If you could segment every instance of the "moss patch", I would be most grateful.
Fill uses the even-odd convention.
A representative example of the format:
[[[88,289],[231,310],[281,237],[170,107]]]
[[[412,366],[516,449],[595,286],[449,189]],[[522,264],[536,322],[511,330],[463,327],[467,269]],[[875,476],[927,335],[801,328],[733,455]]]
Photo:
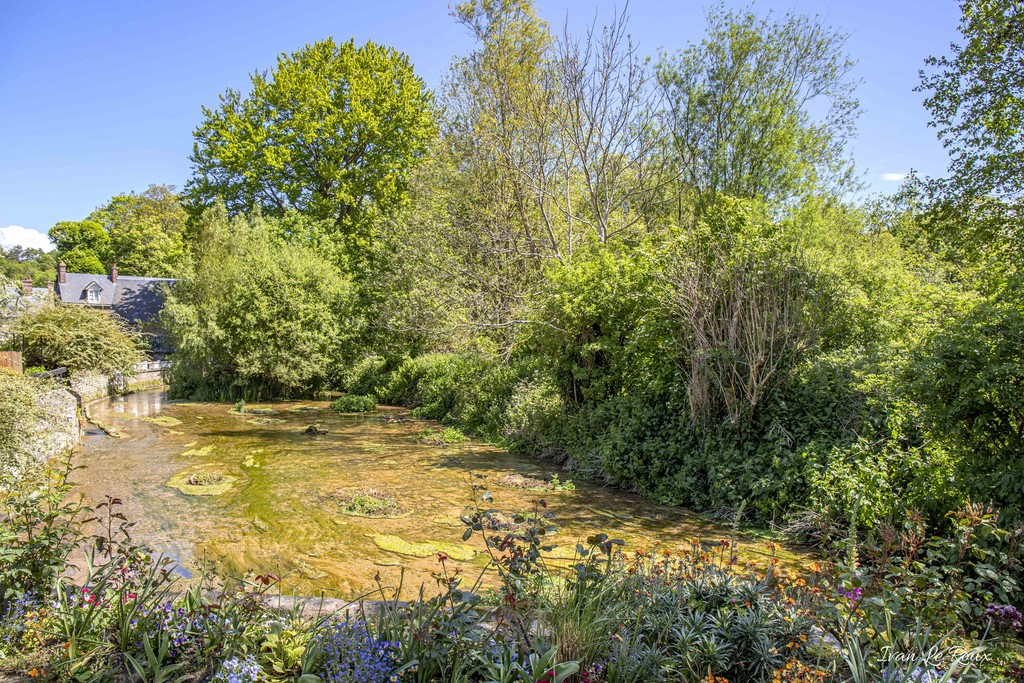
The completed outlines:
[[[330,496],[331,500],[339,505],[339,511],[345,515],[376,518],[391,518],[403,516],[407,511],[392,497],[376,489],[343,489]]]
[[[416,434],[415,439],[419,443],[436,446],[444,446],[453,444],[466,443],[469,439],[462,432],[455,428],[447,427],[440,431],[436,431],[431,429],[424,430]]]
[[[551,479],[545,480],[534,477],[514,473],[505,475],[498,477],[495,481],[496,484],[507,487],[535,491],[571,491],[575,490],[575,486],[571,480],[561,481],[557,475],[552,475]]]
[[[258,418],[247,419],[246,422],[250,424],[257,425],[263,425],[279,423],[284,422],[284,420],[279,418],[263,417],[256,417]]]
[[[243,401],[228,410],[228,413],[235,415],[271,415],[275,413],[274,409],[266,408],[255,408],[245,405]]]
[[[373,535],[374,542],[382,550],[415,557],[428,557],[442,552],[454,559],[465,561],[471,560],[475,554],[475,550],[468,546],[444,542],[409,542],[397,536],[389,535]]]
[[[154,417],[146,417],[140,418],[144,421],[164,427],[173,427],[182,424],[182,421],[172,416],[156,416]]]
[[[195,442],[185,445],[187,446],[194,446],[181,453],[182,456],[206,456],[212,453],[214,448],[212,444],[201,447],[194,448]]]
[[[166,482],[166,486],[177,489],[183,494],[193,496],[209,496],[222,494],[230,490],[237,478],[232,476],[214,472],[193,470],[179,473]]]

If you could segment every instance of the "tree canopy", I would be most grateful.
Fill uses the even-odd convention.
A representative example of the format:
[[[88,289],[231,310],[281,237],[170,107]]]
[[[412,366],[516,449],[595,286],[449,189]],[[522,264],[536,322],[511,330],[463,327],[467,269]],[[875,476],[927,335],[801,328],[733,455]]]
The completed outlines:
[[[94,220],[85,220],[81,221],[64,221],[56,223],[49,231],[49,237],[55,246],[57,259],[63,261],[70,272],[94,273],[101,274],[107,271],[110,255],[110,237],[102,225]]]
[[[173,185],[151,185],[143,192],[118,195],[92,213],[87,219],[101,224],[109,236],[108,258],[118,265],[119,272],[125,275],[156,277],[174,277],[184,255],[184,238],[187,216]]]
[[[778,18],[758,16],[751,11],[736,12],[719,7],[709,12],[707,37],[675,54],[662,54],[657,66],[658,81],[666,96],[670,120],[668,132],[684,185],[705,201],[718,195],[782,202],[820,191],[831,191],[839,195],[852,188],[853,167],[845,147],[860,112],[851,71],[854,64],[844,50],[846,35],[823,24],[820,19],[790,13]]]
[[[1024,197],[1024,77],[1024,5],[1018,0],[963,0],[960,4],[962,15],[959,27],[964,43],[950,45],[950,55],[929,58],[926,63],[930,70],[921,72],[920,90],[929,94],[924,103],[933,117],[931,123],[950,156],[950,173],[955,193],[965,199],[975,199],[988,195],[1011,203]]]
[[[339,45],[329,38],[280,57],[271,73],[253,73],[251,94],[229,90],[221,96],[218,108],[203,108],[204,120],[194,132],[193,175],[185,190],[198,212],[219,198],[231,213],[260,208],[266,216],[282,216],[292,208],[310,217],[332,221],[338,233],[366,237],[376,217],[386,214],[402,202],[409,174],[426,151],[434,132],[430,94],[414,71],[407,56],[393,49],[370,42],[358,47],[352,40]]]

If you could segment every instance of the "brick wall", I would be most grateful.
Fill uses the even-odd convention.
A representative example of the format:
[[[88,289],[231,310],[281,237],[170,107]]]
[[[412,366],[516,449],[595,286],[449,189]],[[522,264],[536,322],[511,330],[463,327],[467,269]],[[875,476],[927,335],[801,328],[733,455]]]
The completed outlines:
[[[20,352],[9,351],[0,352],[0,368],[8,368],[19,374],[23,372],[22,355]]]

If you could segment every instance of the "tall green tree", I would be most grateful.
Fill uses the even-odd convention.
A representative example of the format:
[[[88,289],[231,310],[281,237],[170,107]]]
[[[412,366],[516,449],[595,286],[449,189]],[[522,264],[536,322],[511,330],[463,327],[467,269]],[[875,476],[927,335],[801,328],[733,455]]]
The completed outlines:
[[[151,185],[143,192],[117,195],[87,218],[102,225],[109,235],[109,257],[118,265],[120,274],[156,277],[170,277],[176,275],[184,254],[184,237],[187,219],[187,214],[174,187],[170,185]]]
[[[929,94],[924,103],[933,117],[931,123],[950,155],[950,173],[958,194],[974,198],[990,195],[1012,202],[1024,197],[1024,60],[1024,5],[1018,0],[963,0],[960,5],[963,14],[958,28],[963,37],[963,44],[951,44],[949,56],[930,57],[926,62],[931,72],[922,71],[920,90]]]
[[[45,286],[47,282],[54,281],[56,270],[55,252],[45,252],[38,249],[13,246],[5,250],[0,247],[0,278],[7,278],[18,283],[30,278],[35,286]]]
[[[731,11],[720,7],[710,12],[706,38],[674,55],[662,54],[656,70],[670,110],[669,134],[686,191],[694,193],[702,206],[722,195],[780,203],[818,191],[844,191],[853,185],[853,166],[845,150],[860,111],[850,72],[854,64],[843,49],[846,36],[813,18],[792,14],[761,18],[749,11]]]
[[[332,221],[340,234],[362,238],[369,236],[374,220],[402,203],[409,174],[426,152],[435,130],[431,108],[431,96],[404,53],[370,42],[357,47],[353,40],[339,45],[330,39],[307,46],[289,55],[281,55],[273,72],[252,74],[252,92],[246,96],[234,89],[222,94],[218,108],[203,108],[204,120],[194,132],[193,175],[185,191],[198,210],[221,198],[231,214],[259,207],[266,216],[282,216],[291,208],[313,218]]]
[[[927,192],[933,206],[926,227],[936,244],[940,245],[963,279],[986,291],[994,291],[1010,281],[1024,268],[1024,233],[1021,229],[1021,201],[1024,197],[1024,47],[1024,5],[1016,0],[965,0],[960,4],[963,13],[959,28],[963,38],[962,44],[951,44],[949,55],[929,58],[918,89],[928,94],[925,104],[932,116],[931,123],[949,154],[948,176],[927,182]]]
[[[65,263],[70,272],[96,273],[100,274],[106,272],[110,257],[110,237],[102,225],[94,220],[64,221],[56,223],[49,231],[49,237],[56,247],[57,258]]]

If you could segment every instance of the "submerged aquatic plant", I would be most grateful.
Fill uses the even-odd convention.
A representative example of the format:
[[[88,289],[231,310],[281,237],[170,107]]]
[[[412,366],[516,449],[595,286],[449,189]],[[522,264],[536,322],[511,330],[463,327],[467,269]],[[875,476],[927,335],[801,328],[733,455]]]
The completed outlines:
[[[374,410],[376,407],[376,401],[374,396],[347,394],[340,397],[331,403],[331,408],[336,411],[344,413],[367,412]]]
[[[453,427],[447,427],[440,431],[436,431],[432,429],[424,430],[416,434],[415,439],[420,443],[431,445],[442,446],[454,444],[464,443],[470,440],[461,431]]]
[[[383,492],[376,489],[351,489],[338,492],[334,497],[340,504],[340,509],[343,514],[378,518],[396,517],[406,513],[401,505],[392,497]]]
[[[187,478],[186,483],[191,486],[198,486],[211,485],[221,483],[224,479],[224,475],[218,473],[208,472],[199,472],[191,475]]]

